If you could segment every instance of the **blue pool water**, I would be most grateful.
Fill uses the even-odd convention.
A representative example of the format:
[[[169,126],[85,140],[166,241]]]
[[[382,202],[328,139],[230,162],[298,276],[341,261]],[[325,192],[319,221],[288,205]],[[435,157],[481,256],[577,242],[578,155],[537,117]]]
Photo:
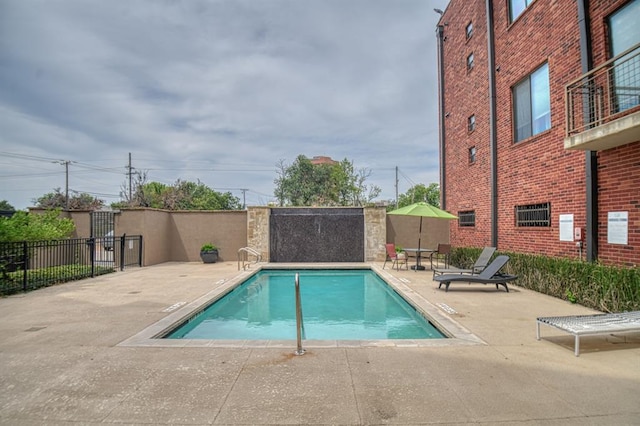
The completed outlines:
[[[296,339],[295,299],[295,273],[299,273],[301,299],[304,330],[302,339],[327,340],[428,339],[446,337],[422,316],[371,270],[262,270],[164,337],[171,339],[231,339],[254,340],[285,340]]]

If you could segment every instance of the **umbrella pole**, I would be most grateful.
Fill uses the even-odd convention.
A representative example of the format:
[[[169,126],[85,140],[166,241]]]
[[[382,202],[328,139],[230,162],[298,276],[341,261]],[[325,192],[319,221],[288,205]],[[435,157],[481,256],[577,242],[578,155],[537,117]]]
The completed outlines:
[[[422,216],[420,217],[419,236],[418,251],[416,254],[417,258],[416,259],[416,264],[417,265],[410,267],[416,271],[425,269],[426,268],[421,265],[421,242],[422,222]]]

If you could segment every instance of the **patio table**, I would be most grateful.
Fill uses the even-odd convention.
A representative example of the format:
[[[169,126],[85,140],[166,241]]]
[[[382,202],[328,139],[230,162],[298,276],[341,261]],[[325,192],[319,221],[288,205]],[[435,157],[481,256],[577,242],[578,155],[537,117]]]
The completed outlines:
[[[435,251],[434,249],[426,248],[403,248],[404,251],[407,252],[415,253],[416,259],[416,265],[411,266],[411,269],[413,269],[416,271],[421,270],[425,270],[426,268],[425,267],[421,265],[421,254],[424,253],[430,253]]]

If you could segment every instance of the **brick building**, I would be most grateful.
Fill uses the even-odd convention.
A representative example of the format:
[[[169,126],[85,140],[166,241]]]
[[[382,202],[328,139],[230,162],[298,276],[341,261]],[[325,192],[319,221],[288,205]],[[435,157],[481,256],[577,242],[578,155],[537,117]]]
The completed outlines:
[[[608,264],[640,265],[640,23],[640,0],[451,0],[437,26],[440,99],[440,149],[442,206],[461,218],[451,229],[451,243],[458,246],[496,246],[502,250],[598,260]]]
[[[309,161],[314,165],[326,164],[333,165],[338,164],[338,161],[333,160],[331,157],[323,156],[315,156]]]

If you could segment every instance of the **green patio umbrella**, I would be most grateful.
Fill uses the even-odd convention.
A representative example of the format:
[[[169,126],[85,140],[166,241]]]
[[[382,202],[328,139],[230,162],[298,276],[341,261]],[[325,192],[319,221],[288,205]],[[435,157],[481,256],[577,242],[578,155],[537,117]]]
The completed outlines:
[[[386,213],[390,215],[419,216],[420,220],[419,236],[418,249],[421,249],[421,242],[422,220],[423,217],[434,218],[449,219],[447,220],[457,219],[457,216],[456,216],[425,202],[418,202]]]

